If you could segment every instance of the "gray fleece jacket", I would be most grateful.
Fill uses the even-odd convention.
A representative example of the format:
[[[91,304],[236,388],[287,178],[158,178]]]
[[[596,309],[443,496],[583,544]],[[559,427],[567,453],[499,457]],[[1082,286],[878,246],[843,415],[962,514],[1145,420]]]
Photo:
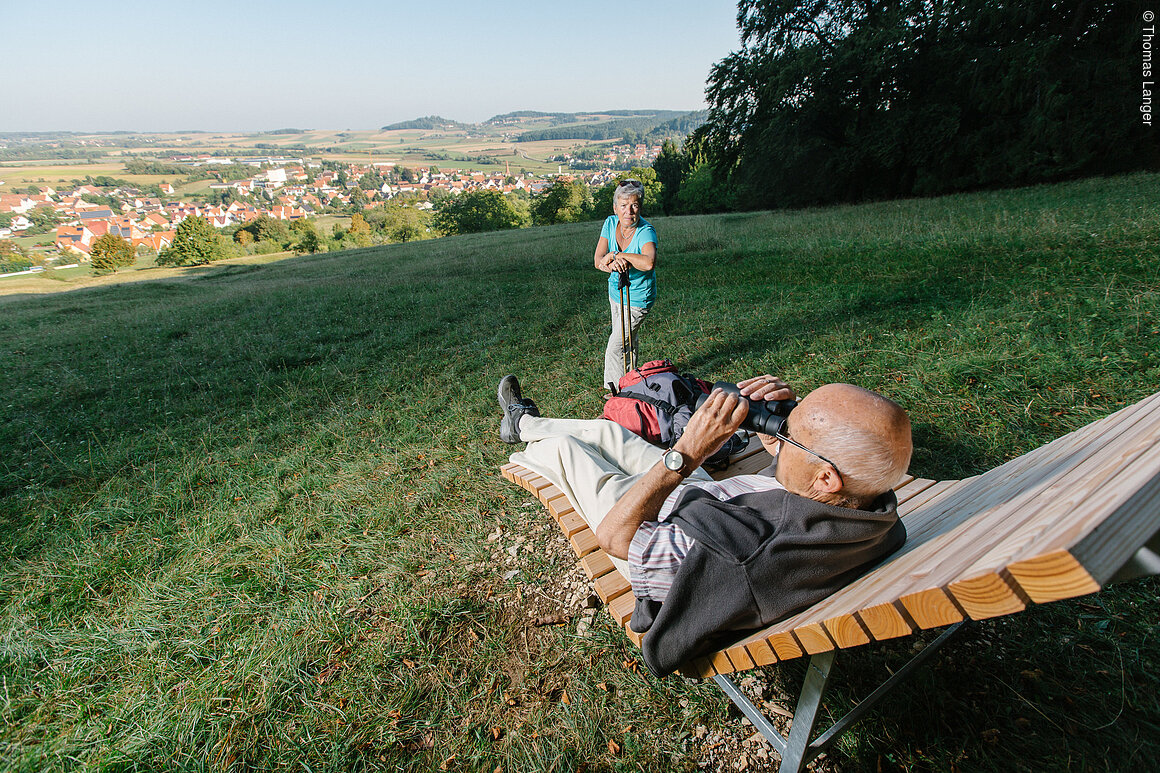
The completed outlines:
[[[674,671],[683,663],[704,653],[715,651],[770,624],[795,614],[847,585],[905,542],[905,529],[897,514],[897,501],[892,491],[880,496],[867,511],[823,504],[779,489],[742,495],[724,502],[697,488],[688,488],[667,520],[678,524],[696,543],[682,562],[664,604],[638,598],[632,621],[633,630],[645,632],[642,648],[645,664],[658,677]]]

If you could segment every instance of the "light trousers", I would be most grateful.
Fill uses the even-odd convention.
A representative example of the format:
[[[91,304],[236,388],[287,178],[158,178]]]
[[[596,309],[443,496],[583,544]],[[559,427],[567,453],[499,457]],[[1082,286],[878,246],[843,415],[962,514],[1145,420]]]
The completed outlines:
[[[526,450],[511,455],[511,461],[532,470],[547,479],[563,492],[573,507],[594,531],[611,508],[644,474],[661,460],[665,451],[647,442],[616,423],[602,419],[577,420],[524,416],[520,424],[520,438],[528,443]],[[630,576],[627,562],[620,558],[610,557],[626,579]],[[697,480],[713,480],[703,469],[698,468],[688,478]]]
[[[611,319],[611,333],[606,346],[603,385],[616,384],[625,372],[623,342],[627,336],[623,327],[622,308],[618,300],[610,297]],[[628,306],[628,329],[631,333],[631,354],[635,359],[639,341],[639,330],[649,312],[646,308]]]

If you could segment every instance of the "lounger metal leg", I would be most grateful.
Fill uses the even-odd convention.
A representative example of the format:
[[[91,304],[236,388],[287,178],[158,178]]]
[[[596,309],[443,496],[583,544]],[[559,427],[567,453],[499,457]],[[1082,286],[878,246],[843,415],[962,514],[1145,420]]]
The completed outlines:
[[[788,738],[782,736],[760,710],[740,690],[728,676],[716,675],[713,680],[774,747],[782,758],[779,770],[798,773],[812,760],[831,746],[854,724],[882,700],[890,690],[906,679],[938,650],[964,624],[960,622],[951,626],[885,681],[848,713],[812,742],[808,741],[817,722],[819,708],[825,693],[836,651],[814,655],[811,659],[793,717]]]
[[[750,720],[759,731],[775,748],[782,759],[780,771],[799,771],[811,757],[805,757],[810,737],[817,719],[817,714],[827,686],[829,673],[836,654],[832,651],[812,656],[793,717],[789,737],[782,736],[765,716],[740,690],[728,676],[718,675],[713,678],[730,699]]]

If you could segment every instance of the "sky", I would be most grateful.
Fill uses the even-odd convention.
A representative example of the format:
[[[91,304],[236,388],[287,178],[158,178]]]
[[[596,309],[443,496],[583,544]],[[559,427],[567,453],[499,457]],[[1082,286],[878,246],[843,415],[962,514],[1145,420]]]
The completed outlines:
[[[253,131],[283,128],[363,130],[431,114],[471,124],[513,110],[572,112],[617,109],[704,109],[704,87],[712,65],[740,47],[735,0],[536,1],[472,2],[465,0],[324,0],[151,2],[147,1],[0,0],[0,46],[5,62],[4,94],[0,98],[0,131]]]

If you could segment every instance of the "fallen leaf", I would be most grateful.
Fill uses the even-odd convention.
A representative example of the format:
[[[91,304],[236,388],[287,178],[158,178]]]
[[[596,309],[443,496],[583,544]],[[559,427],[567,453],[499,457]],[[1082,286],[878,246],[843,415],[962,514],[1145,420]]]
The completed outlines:
[[[607,747],[609,751],[612,755],[618,755],[621,749],[621,748],[614,740],[610,740]]]

